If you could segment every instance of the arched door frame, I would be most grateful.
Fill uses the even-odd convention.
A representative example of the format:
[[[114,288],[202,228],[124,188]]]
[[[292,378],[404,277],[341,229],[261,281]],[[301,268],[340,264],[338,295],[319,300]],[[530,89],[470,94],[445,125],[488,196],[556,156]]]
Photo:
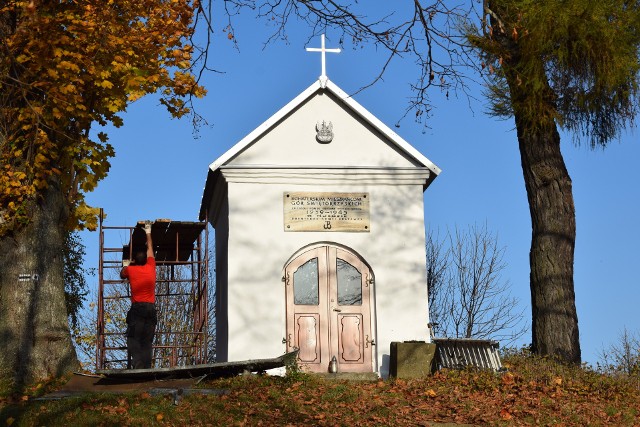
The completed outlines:
[[[362,327],[368,332],[363,338],[366,351],[371,353],[367,357],[370,362],[360,365],[367,371],[377,372],[377,352],[375,346],[377,335],[377,330],[375,294],[375,278],[373,270],[370,265],[358,252],[347,246],[333,241],[319,241],[304,246],[296,251],[285,262],[282,269],[285,286],[285,302],[292,298],[293,290],[287,287],[293,280],[292,274],[287,275],[287,269],[306,253],[327,247],[327,253],[338,254],[341,250],[347,258],[353,257],[353,262],[362,264],[363,286],[368,288],[365,293],[368,297],[367,304],[368,313],[362,319],[370,325]],[[287,308],[285,327],[285,340],[287,351],[291,350],[296,342],[300,339],[298,333],[294,333],[292,338],[291,331],[296,328],[292,325],[298,321],[294,320],[298,308],[294,309],[291,300],[286,304]],[[340,371],[348,371],[355,367],[349,366],[346,361],[339,367]],[[317,371],[326,370],[326,359],[316,366]],[[338,313],[338,318],[346,319],[348,314]],[[326,310],[340,312],[343,310],[331,310],[328,305]],[[332,341],[329,346],[336,346],[336,342]],[[320,323],[326,324],[323,318]],[[327,299],[326,304],[330,304]]]
[[[352,248],[343,244],[338,243],[333,241],[319,241],[306,245],[297,250],[293,255],[289,257],[283,265],[282,270],[284,272],[289,263],[303,253],[309,250],[313,249],[317,247],[327,246],[331,246],[336,247],[351,253],[355,256],[368,267],[372,274],[374,274],[373,270],[370,264],[356,251]]]

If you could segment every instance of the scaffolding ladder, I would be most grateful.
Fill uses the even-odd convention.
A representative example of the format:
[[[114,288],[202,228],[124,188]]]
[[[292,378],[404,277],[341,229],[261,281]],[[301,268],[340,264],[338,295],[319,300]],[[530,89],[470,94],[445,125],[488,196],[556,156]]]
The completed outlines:
[[[209,324],[208,289],[209,272],[208,239],[208,228],[206,222],[189,222],[160,219],[153,223],[151,232],[156,263],[156,304],[158,319],[154,341],[153,366],[159,368],[194,365],[208,363]],[[142,220],[134,226],[105,226],[101,210],[99,226],[99,279],[96,346],[96,366],[97,370],[130,368],[130,363],[126,347],[126,311],[131,303],[128,282],[119,276],[124,260],[130,260],[137,251],[146,249],[146,239]]]

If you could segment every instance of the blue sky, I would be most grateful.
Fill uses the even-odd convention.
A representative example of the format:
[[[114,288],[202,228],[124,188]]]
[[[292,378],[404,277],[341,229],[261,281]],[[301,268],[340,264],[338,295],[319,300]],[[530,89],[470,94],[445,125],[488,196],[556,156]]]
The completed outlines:
[[[145,98],[129,106],[122,129],[106,129],[116,152],[109,175],[87,199],[90,205],[104,208],[107,215],[105,226],[134,225],[137,220],[163,218],[185,221],[197,220],[208,165],[315,81],[320,74],[320,54],[306,52],[304,47],[319,47],[319,37],[305,46],[310,30],[299,26],[289,33],[289,43],[280,42],[263,48],[270,29],[250,16],[237,21],[236,32],[240,50],[236,51],[224,32],[218,31],[214,37],[212,67],[224,73],[209,73],[203,81],[210,94],[195,105],[211,126],[201,127],[196,139],[190,121],[171,119],[154,96]],[[506,269],[503,276],[525,310],[525,321],[530,325],[530,304],[528,255],[531,235],[529,214],[513,122],[496,120],[485,115],[482,97],[473,102],[462,96],[446,98],[436,92],[432,94],[436,109],[426,128],[408,117],[394,127],[404,114],[416,70],[413,62],[401,61],[392,64],[384,80],[356,95],[355,99],[443,170],[425,194],[425,218],[428,227],[441,230],[485,223],[505,248]],[[594,364],[602,348],[613,342],[624,327],[632,331],[640,331],[636,307],[640,298],[640,279],[638,274],[640,231],[640,192],[637,163],[640,158],[640,145],[636,134],[629,133],[606,149],[593,151],[573,144],[570,136],[563,135],[562,149],[573,183],[577,217],[575,285],[583,359]],[[368,47],[352,49],[348,47],[339,54],[327,54],[327,76],[348,93],[354,93],[377,75],[385,55]],[[82,232],[82,238],[87,248],[86,267],[98,267],[98,233]],[[327,47],[337,47],[338,35],[328,32]],[[89,284],[97,288],[97,277],[90,277]],[[521,343],[531,342],[528,334]],[[227,24],[220,20],[218,29]]]

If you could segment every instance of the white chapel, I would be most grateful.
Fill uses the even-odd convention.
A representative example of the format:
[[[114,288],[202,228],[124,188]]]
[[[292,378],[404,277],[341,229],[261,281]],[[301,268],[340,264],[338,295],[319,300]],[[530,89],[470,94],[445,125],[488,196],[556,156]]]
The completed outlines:
[[[322,57],[321,77],[210,165],[200,209],[200,219],[208,221],[215,229],[217,310],[216,358],[218,362],[271,358],[298,348],[298,364],[309,372],[327,372],[330,361],[336,357],[338,372],[372,372],[386,378],[389,374],[390,343],[406,341],[430,341],[425,247],[424,192],[440,172],[439,168],[327,78],[325,70],[325,51],[323,37],[321,51]]]

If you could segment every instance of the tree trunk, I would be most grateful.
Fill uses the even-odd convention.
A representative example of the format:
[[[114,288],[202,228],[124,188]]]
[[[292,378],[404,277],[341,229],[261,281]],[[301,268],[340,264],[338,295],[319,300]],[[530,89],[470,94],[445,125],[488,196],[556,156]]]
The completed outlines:
[[[572,363],[580,363],[581,356],[574,288],[573,271],[576,230],[575,213],[571,180],[565,165],[560,148],[560,137],[552,113],[552,101],[546,101],[540,96],[532,96],[532,87],[522,81],[547,83],[542,64],[539,60],[539,67],[527,67],[528,73],[507,73],[515,119],[520,153],[532,224],[532,240],[530,254],[530,282],[532,305],[532,343],[534,352],[541,355],[551,355]],[[526,67],[513,67],[522,70]]]
[[[67,210],[59,184],[53,182],[45,192],[41,201],[33,207],[30,224],[11,235],[0,238],[0,368],[3,378],[12,380],[17,388],[53,376],[59,376],[77,369],[78,363],[68,324],[64,293],[63,265],[64,228],[67,217]]]
[[[560,149],[560,138],[555,126],[546,125],[537,132],[521,132],[522,125],[516,117],[522,166],[529,204],[532,224],[532,239],[530,255],[530,282],[532,302],[532,337],[533,351],[542,355],[555,355],[566,361],[580,364],[581,358],[573,276],[574,253],[576,232],[575,215],[571,180],[565,166]]]

